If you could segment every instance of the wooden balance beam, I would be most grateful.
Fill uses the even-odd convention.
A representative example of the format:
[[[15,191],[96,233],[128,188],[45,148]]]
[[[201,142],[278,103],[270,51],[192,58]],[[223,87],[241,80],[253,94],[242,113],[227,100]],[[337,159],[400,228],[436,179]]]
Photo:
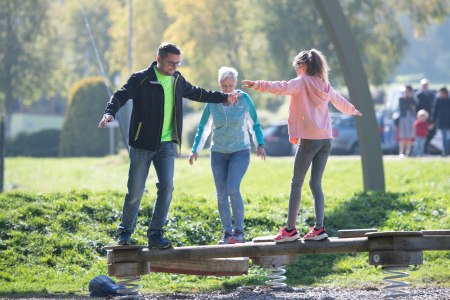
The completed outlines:
[[[413,265],[422,264],[422,250],[450,250],[450,230],[423,231],[409,232],[377,232],[373,229],[361,229],[359,230],[340,231],[337,237],[331,237],[322,241],[310,241],[298,240],[293,242],[279,243],[268,241],[267,237],[258,238],[253,241],[240,244],[196,246],[179,247],[162,250],[149,249],[145,246],[108,246],[104,248],[108,251],[108,265],[109,275],[118,277],[148,274],[154,264],[154,271],[168,271],[186,274],[211,275],[225,275],[233,273],[239,274],[245,274],[248,267],[248,260],[260,257],[274,257],[279,256],[286,257],[304,254],[319,254],[369,252],[369,264],[374,265]],[[230,258],[242,258],[234,261]],[[233,269],[233,264],[238,267]],[[229,266],[228,270],[223,266]]]

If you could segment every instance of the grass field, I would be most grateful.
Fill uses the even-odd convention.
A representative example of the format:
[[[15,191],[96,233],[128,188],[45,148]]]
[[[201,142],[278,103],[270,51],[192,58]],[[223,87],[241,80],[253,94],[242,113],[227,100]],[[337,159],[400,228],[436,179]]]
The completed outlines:
[[[5,177],[6,193],[0,195],[0,297],[15,294],[57,293],[86,295],[89,279],[101,274],[107,274],[104,246],[115,242],[114,231],[119,221],[121,207],[126,189],[128,159],[125,154],[101,158],[76,158],[56,159],[6,158]],[[395,157],[384,157],[386,193],[363,192],[361,162],[359,157],[333,157],[329,161],[323,180],[324,191],[326,196],[325,225],[332,236],[340,229],[365,228],[375,227],[379,230],[395,230],[450,229],[450,162],[448,158],[399,159]],[[175,169],[175,191],[167,225],[168,235],[178,246],[215,244],[220,235],[220,225],[215,200],[215,191],[207,151],[194,166],[189,166],[187,158],[177,158]],[[259,236],[274,234],[286,220],[287,204],[293,158],[269,158],[264,162],[252,155],[252,161],[241,188],[245,203],[247,240]],[[368,265],[367,254],[361,254],[305,255],[288,267],[288,282],[291,286],[312,285],[328,285],[346,287],[383,286],[381,270]],[[222,278],[153,273],[141,279],[144,290],[165,292],[222,289],[245,285],[263,285],[265,270],[252,265],[248,276]],[[450,286],[450,253],[446,251],[424,252],[424,265],[411,268],[409,280],[416,286]],[[147,221],[152,212],[156,178],[152,168],[148,181],[147,190],[142,201],[137,230],[134,237],[136,243],[145,244],[145,233]],[[303,189],[298,229],[305,231],[314,218],[311,192],[306,184]]]

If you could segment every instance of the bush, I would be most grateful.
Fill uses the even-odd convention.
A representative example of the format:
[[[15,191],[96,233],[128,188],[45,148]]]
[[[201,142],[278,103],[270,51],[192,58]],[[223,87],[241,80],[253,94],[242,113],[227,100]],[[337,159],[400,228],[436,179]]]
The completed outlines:
[[[104,85],[102,77],[91,77],[76,83],[69,94],[68,105],[62,130],[59,148],[59,152],[61,156],[102,156],[109,153],[109,134],[108,130],[97,128],[98,122],[103,114],[106,102],[109,97]]]
[[[48,129],[33,133],[19,133],[16,137],[12,138],[6,140],[5,151],[5,156],[20,156],[43,157],[54,157],[58,156],[58,147],[60,139],[60,130],[56,129]]]

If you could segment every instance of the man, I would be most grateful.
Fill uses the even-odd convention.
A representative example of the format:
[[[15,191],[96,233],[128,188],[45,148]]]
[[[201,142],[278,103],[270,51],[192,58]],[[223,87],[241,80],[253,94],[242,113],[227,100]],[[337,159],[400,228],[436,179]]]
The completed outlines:
[[[182,98],[203,102],[218,103],[235,103],[239,94],[235,93],[226,94],[219,92],[212,92],[192,85],[176,70],[181,62],[181,51],[176,45],[169,43],[162,43],[158,49],[156,59],[149,68],[132,74],[125,85],[114,93],[107,104],[104,116],[97,127],[101,128],[105,127],[107,123],[113,121],[116,113],[130,98],[133,102],[133,108],[130,123],[129,135],[130,155],[130,164],[127,187],[128,191],[125,197],[122,214],[122,220],[117,231],[120,245],[131,245],[130,238],[136,226],[139,207],[151,163],[153,162],[158,179],[157,188],[157,194],[152,216],[147,233],[149,249],[166,249],[172,246],[172,242],[163,237],[164,227],[172,197],[174,169],[174,150],[173,143],[177,143],[180,148],[182,133]]]
[[[429,89],[429,82],[425,77],[420,81],[421,87],[416,93],[415,96],[417,102],[416,111],[417,112],[422,109],[426,110],[429,116],[430,116],[428,121],[431,125],[432,121],[431,119],[432,117],[435,98],[435,93]],[[434,127],[429,130],[425,141],[424,148],[424,153],[427,153],[427,149],[430,142],[436,133],[436,128]]]

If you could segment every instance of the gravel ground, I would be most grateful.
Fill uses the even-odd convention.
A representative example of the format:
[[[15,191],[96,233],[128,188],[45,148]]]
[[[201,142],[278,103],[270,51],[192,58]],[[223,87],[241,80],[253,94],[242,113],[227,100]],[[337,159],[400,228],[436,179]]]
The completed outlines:
[[[309,288],[295,288],[273,289],[269,287],[262,286],[260,287],[242,287],[232,291],[223,291],[200,294],[187,294],[181,293],[145,295],[145,298],[150,300],[175,299],[193,299],[198,300],[211,299],[234,300],[238,299],[247,300],[260,300],[283,299],[312,300],[349,300],[353,299],[376,300],[382,299],[388,293],[385,290],[376,288],[358,289],[322,288],[323,287]],[[450,288],[412,288],[407,290],[410,294],[396,299],[421,300],[445,300],[450,299]]]
[[[255,287],[242,287],[229,291],[221,291],[206,293],[198,293],[192,294],[186,293],[146,294],[139,299],[144,300],[183,300],[187,299],[200,300],[218,299],[225,300],[261,300],[284,299],[309,300],[352,300],[356,299],[373,300],[380,300],[388,293],[385,290],[376,288],[354,289],[330,288],[316,287],[272,289],[266,286],[257,286]],[[434,288],[411,288],[407,290],[410,294],[395,299],[420,300],[450,300],[450,288]],[[57,296],[47,295],[21,297],[16,295],[11,297],[0,295],[0,299],[12,299],[16,300],[23,299],[43,300],[56,299],[62,300],[73,299],[77,300],[86,299],[103,299],[78,296],[62,295]],[[115,298],[105,298],[109,300]]]

